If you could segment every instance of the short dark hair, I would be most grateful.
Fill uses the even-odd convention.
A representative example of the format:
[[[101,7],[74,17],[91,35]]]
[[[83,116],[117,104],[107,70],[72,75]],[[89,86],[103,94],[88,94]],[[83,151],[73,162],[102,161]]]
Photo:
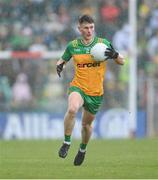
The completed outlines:
[[[78,22],[81,24],[86,22],[92,24],[90,23],[94,23],[94,19],[89,15],[85,15],[87,14],[80,16],[79,15]]]

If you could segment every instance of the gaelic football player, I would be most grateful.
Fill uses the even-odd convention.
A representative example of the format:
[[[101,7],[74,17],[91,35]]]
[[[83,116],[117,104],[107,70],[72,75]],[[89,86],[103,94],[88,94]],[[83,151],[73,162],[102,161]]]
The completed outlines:
[[[59,76],[60,76],[64,65],[72,58],[74,62],[75,70],[75,74],[69,88],[68,105],[67,111],[64,118],[64,132],[65,136],[64,141],[59,151],[59,155],[62,159],[66,157],[71,144],[71,135],[74,127],[75,121],[75,116],[79,109],[83,106],[82,121],[82,129],[81,133],[82,137],[81,143],[78,151],[74,160],[74,165],[78,166],[82,164],[84,160],[86,153],[86,148],[91,136],[92,132],[92,124],[96,114],[97,113],[102,102],[103,96],[103,87],[104,75],[106,71],[106,61],[98,62],[93,60],[90,54],[90,50],[96,43],[100,42],[104,43],[109,47],[105,54],[108,59],[113,59],[117,64],[122,65],[124,64],[124,59],[115,50],[107,39],[94,36],[95,28],[94,21],[92,17],[88,15],[82,15],[78,21],[78,28],[82,36],[70,42],[69,42],[62,57],[58,60],[56,69]]]

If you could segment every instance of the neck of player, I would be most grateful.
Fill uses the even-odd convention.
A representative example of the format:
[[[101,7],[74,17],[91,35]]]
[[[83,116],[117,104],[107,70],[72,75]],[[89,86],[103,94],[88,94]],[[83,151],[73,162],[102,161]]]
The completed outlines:
[[[88,45],[92,43],[94,39],[94,37],[93,37],[89,39],[87,39],[83,38],[82,41],[85,45]]]

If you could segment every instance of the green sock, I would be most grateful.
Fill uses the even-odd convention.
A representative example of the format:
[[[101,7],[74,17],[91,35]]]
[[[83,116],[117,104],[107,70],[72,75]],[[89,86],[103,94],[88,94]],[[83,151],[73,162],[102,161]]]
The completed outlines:
[[[65,135],[64,143],[71,144],[71,135]]]
[[[86,150],[86,148],[87,144],[81,143],[80,145],[80,149],[84,151]]]

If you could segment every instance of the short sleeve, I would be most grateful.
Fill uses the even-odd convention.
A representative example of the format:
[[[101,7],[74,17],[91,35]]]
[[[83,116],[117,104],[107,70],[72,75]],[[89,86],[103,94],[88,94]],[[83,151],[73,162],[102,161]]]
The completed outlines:
[[[111,44],[107,39],[103,39],[103,43],[109,47],[110,47],[110,43]]]
[[[69,43],[66,48],[62,56],[62,59],[65,61],[69,61],[71,59],[72,55],[70,49],[70,43]]]

